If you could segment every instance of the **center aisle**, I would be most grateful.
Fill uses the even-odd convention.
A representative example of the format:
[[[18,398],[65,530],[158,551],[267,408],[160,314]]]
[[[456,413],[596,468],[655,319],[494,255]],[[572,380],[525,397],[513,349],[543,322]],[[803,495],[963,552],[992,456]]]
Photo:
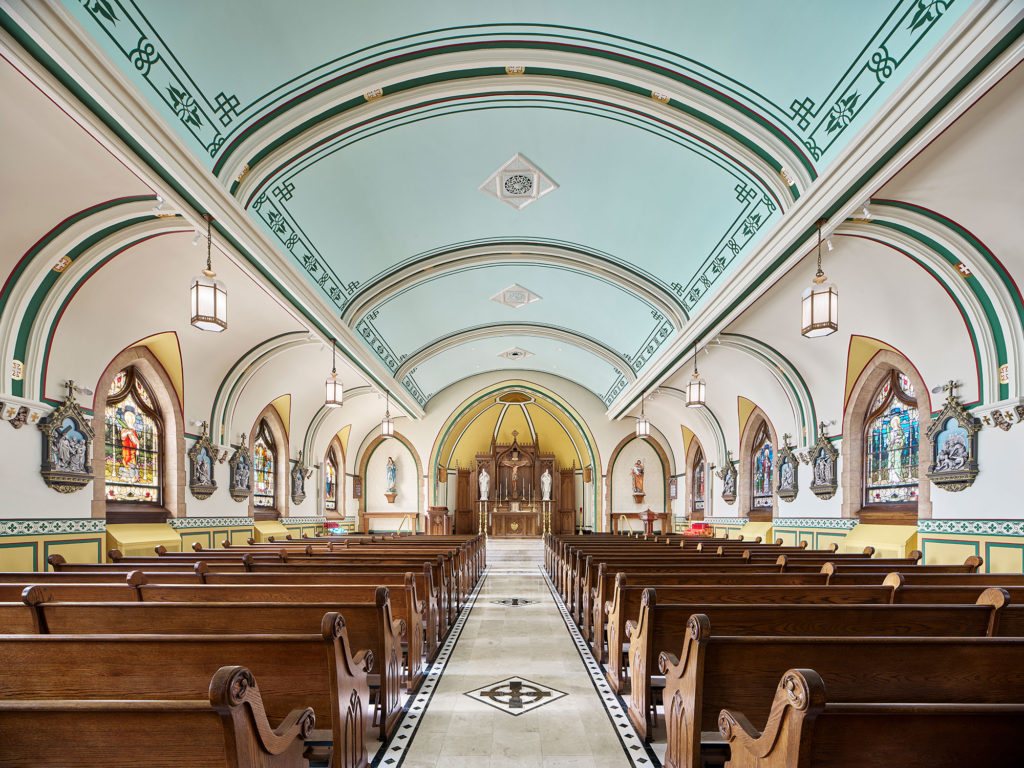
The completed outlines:
[[[625,716],[615,696],[599,695],[543,575],[543,542],[538,539],[490,539],[487,554],[488,570],[452,650],[439,656],[440,677],[429,675],[398,731],[396,742],[412,739],[408,747],[391,745],[379,763],[390,768],[483,768],[624,768],[655,765],[628,726],[621,724]],[[618,728],[631,748],[624,747]]]

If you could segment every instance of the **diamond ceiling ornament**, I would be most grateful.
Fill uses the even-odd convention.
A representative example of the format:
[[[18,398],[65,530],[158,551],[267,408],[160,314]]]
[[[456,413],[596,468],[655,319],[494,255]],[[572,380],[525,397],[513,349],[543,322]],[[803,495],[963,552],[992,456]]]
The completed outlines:
[[[519,210],[548,193],[557,189],[558,185],[554,182],[522,154],[518,153],[503,165],[479,187],[482,191]]]
[[[541,297],[528,289],[518,284],[513,284],[491,297],[491,300],[514,309],[520,308],[528,304],[541,300]]]
[[[519,347],[515,347],[498,354],[498,356],[514,361],[522,360],[535,354]]]

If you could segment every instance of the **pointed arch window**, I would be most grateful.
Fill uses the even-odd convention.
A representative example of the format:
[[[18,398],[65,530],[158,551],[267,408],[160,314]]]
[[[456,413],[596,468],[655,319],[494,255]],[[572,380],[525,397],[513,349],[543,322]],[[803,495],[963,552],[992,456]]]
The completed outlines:
[[[914,387],[906,375],[893,368],[880,385],[872,398],[864,439],[865,504],[916,504],[918,496],[919,415]]]
[[[337,462],[334,450],[332,449],[328,453],[324,466],[325,470],[324,475],[324,491],[325,509],[332,511],[337,510],[337,498],[338,492],[337,488],[338,468]]]
[[[253,445],[253,463],[254,479],[253,502],[255,507],[276,508],[276,451],[273,436],[265,419],[261,421]]]
[[[691,509],[694,511],[703,511],[705,508],[705,482],[706,472],[705,461],[702,449],[699,446],[692,465],[693,480],[692,485],[692,502]]]
[[[770,435],[766,424],[762,421],[755,435],[751,457],[752,507],[756,509],[765,508],[771,509],[773,505],[772,492],[772,476],[774,453]]]
[[[115,376],[107,394],[105,409],[104,464],[105,497],[108,502],[142,503],[158,505],[162,503],[163,424],[150,389],[133,366],[121,371]]]

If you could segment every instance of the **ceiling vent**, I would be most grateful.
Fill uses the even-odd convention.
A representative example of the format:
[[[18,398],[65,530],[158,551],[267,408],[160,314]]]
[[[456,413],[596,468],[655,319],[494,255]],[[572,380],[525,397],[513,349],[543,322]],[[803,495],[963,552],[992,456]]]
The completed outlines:
[[[491,300],[514,309],[520,308],[528,304],[541,300],[541,297],[528,289],[518,284],[513,284],[491,297]]]
[[[486,193],[519,210],[559,187],[559,186],[520,153],[516,153],[513,157],[488,178],[479,188]]]
[[[513,361],[519,361],[533,355],[533,353],[518,347],[514,347],[499,354],[498,356]]]

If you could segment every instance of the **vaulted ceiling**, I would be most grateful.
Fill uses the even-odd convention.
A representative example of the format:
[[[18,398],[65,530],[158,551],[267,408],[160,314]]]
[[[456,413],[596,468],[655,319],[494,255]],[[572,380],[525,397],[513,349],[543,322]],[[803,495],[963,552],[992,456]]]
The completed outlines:
[[[67,11],[232,197],[314,289],[325,307],[364,345],[349,354],[379,363],[420,407],[456,380],[490,370],[539,370],[569,379],[594,392],[611,410],[627,399],[634,383],[663,374],[693,323],[700,324],[724,288],[744,280],[767,234],[785,230],[788,213],[817,186],[860,130],[874,120],[970,4],[916,0],[677,2],[521,2],[511,6],[467,0],[424,3],[269,2],[174,3],[120,0],[64,0]],[[531,301],[498,301],[508,287]]]

